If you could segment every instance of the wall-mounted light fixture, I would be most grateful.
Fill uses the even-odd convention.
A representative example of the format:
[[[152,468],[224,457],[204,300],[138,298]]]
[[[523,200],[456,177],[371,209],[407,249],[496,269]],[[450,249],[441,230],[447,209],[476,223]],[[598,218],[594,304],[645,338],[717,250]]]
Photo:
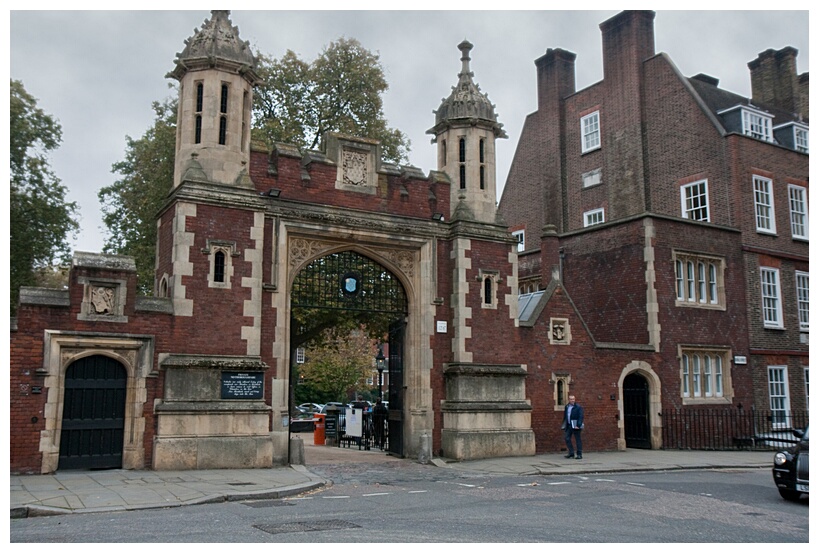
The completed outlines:
[[[444,221],[444,217],[443,213],[434,213],[432,217],[432,219],[436,221],[442,222]]]
[[[281,193],[281,189],[270,188],[266,194],[269,197],[276,198],[280,197]]]

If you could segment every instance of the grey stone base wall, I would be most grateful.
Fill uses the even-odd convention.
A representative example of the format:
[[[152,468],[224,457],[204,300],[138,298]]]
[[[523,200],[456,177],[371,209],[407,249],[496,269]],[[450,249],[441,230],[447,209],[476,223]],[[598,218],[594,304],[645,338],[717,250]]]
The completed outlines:
[[[533,430],[463,431],[444,430],[442,432],[442,446],[446,457],[459,460],[466,460],[499,457],[520,456],[531,456],[535,454],[535,439]]]
[[[273,442],[269,436],[213,436],[211,437],[156,438],[154,444],[153,470],[227,469],[232,468],[270,468],[273,463]]]

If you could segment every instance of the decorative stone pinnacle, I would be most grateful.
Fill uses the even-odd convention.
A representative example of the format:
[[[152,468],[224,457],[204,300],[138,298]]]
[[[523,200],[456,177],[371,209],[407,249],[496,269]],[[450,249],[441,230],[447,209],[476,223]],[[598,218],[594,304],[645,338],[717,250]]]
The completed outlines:
[[[471,75],[469,63],[471,58],[470,59],[469,53],[474,45],[467,40],[465,38],[458,46],[462,53],[461,62],[462,60],[462,67],[461,74],[466,75]]]

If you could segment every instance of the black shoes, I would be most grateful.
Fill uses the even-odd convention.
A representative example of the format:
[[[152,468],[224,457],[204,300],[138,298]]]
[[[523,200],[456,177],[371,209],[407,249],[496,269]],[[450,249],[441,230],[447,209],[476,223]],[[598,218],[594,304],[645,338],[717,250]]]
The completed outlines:
[[[579,460],[583,458],[582,455],[578,455],[574,458],[578,460]]]
[[[564,458],[570,459],[576,457],[572,454],[568,454],[564,456],[566,457]]]

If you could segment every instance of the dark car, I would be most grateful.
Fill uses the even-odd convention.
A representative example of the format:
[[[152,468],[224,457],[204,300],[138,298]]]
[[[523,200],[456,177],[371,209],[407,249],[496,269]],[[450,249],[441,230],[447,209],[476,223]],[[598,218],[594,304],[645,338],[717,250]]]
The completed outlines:
[[[773,478],[780,494],[785,500],[798,500],[803,493],[807,495],[809,491],[809,429],[805,427],[805,431],[793,430],[793,434],[800,440],[793,447],[777,452],[774,457]]]

